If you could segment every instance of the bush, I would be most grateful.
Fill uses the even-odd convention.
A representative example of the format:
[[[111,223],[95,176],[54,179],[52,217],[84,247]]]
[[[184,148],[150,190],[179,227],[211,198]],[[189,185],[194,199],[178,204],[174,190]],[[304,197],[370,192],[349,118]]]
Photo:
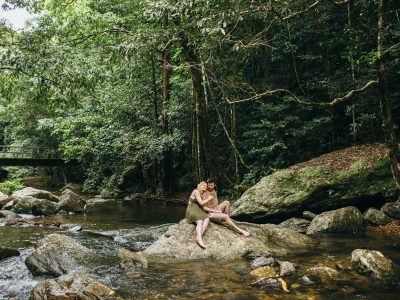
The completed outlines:
[[[13,179],[15,180],[7,181],[0,183],[0,191],[7,194],[7,195],[11,195],[12,193],[16,191],[24,188],[24,185],[18,180],[20,179]]]

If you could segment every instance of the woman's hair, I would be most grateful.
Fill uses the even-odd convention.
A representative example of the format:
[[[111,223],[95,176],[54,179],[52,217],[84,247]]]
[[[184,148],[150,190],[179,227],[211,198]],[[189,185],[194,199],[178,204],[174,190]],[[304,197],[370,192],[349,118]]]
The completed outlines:
[[[199,183],[198,184],[196,189],[201,193],[199,194],[203,194],[204,192],[200,190],[201,185],[206,185],[208,184],[204,181],[202,181]]]

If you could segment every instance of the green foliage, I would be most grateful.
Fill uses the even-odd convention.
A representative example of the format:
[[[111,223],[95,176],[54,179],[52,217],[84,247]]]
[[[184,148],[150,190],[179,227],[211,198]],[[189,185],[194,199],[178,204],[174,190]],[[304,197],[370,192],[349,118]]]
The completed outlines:
[[[24,188],[23,184],[17,179],[12,180],[3,182],[0,183],[0,191],[8,195],[10,195],[14,192],[20,190]]]
[[[303,10],[310,5],[309,1],[268,1],[238,0],[216,1],[197,0],[137,1],[85,0],[81,1],[39,0],[29,1],[9,0],[10,6],[23,6],[40,13],[28,30],[17,32],[0,25],[0,123],[0,142],[8,144],[55,147],[66,160],[76,159],[81,163],[85,191],[117,191],[127,169],[135,169],[135,184],[144,190],[159,191],[164,159],[171,156],[176,185],[183,191],[195,183],[195,159],[192,155],[195,105],[192,99],[192,78],[188,68],[188,47],[200,59],[199,68],[204,75],[213,150],[221,188],[241,190],[274,171],[330,151],[360,143],[383,141],[380,112],[375,89],[352,99],[351,106],[339,105],[334,108],[312,108],[300,106],[284,93],[266,94],[233,106],[224,100],[247,99],[272,89],[288,89],[305,102],[328,102],[374,79],[377,54],[376,2],[362,0],[352,1],[349,16],[347,5],[337,6],[328,1],[319,3],[317,7],[285,21],[284,17]],[[399,20],[391,13],[387,33],[389,95],[393,102],[394,123],[400,123],[399,85],[395,84],[400,70]],[[162,52],[167,44],[170,58],[170,101],[165,107],[169,132],[162,130],[163,102]],[[249,168],[242,166],[234,152],[217,115],[217,107],[221,114],[223,123]],[[391,12],[399,8],[399,4],[391,1]]]

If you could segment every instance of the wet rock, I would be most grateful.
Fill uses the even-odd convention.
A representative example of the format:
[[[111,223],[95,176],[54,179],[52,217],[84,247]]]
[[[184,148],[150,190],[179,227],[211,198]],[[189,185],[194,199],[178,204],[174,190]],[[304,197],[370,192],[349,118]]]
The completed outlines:
[[[51,234],[38,241],[36,250],[29,256],[27,258],[25,262],[28,268],[32,273],[34,275],[42,275],[59,276],[75,269],[78,269],[81,265],[87,263],[88,259],[92,259],[97,256],[89,249],[81,245],[73,239],[67,236],[58,234]]]
[[[305,285],[313,285],[317,283],[320,283],[321,281],[319,277],[314,275],[305,275],[300,278],[300,282]]]
[[[381,207],[381,211],[387,215],[387,216],[400,220],[400,202],[391,202],[387,203]]]
[[[292,263],[288,261],[278,261],[278,262],[280,266],[280,276],[286,276],[294,274],[296,271],[295,265]]]
[[[82,300],[97,300],[101,299],[110,300],[123,299],[116,295],[115,291],[111,289],[97,280],[83,273],[75,273],[70,275],[63,275],[56,279],[45,280],[36,285],[32,291],[29,300],[35,300],[52,299],[73,300],[77,299]]]
[[[148,267],[148,263],[146,257],[140,252],[132,252],[128,250],[121,248],[117,250],[117,255],[119,263],[122,269],[126,271],[133,271],[138,269],[139,268],[146,268]]]
[[[366,206],[368,202],[377,201],[384,201],[398,197],[398,192],[392,179],[390,168],[390,163],[387,157],[367,156],[367,155],[357,160],[352,158],[350,153],[355,153],[361,151],[365,152],[365,146],[363,145],[337,151],[315,158],[311,161],[302,163],[301,166],[296,166],[278,171],[261,179],[258,183],[246,191],[232,206],[232,215],[237,219],[258,223],[279,222],[291,216],[299,215],[305,210],[321,212],[347,206]],[[331,168],[330,164],[340,162],[340,168]],[[375,145],[372,147],[384,150],[385,145]],[[327,157],[331,157],[331,162],[327,163]],[[316,166],[315,161],[321,162]]]
[[[252,285],[259,286],[264,286],[276,289],[282,289],[282,287],[281,283],[278,279],[274,278],[264,278],[252,283]]]
[[[285,228],[301,233],[306,233],[308,227],[310,223],[310,221],[303,219],[293,217],[295,218],[291,218],[282,222],[277,226],[284,228]]]
[[[222,225],[211,223],[204,236],[204,239],[207,249],[200,249],[195,240],[195,226],[182,219],[180,223],[169,227],[166,233],[161,236],[158,240],[142,252],[147,256],[156,256],[188,259],[211,258],[209,257],[218,258],[233,259],[245,257],[253,252],[257,253],[268,252],[274,255],[283,255],[306,252],[314,247],[314,243],[312,239],[299,233],[270,224],[261,224],[239,223],[238,225],[250,231],[251,235],[248,238],[235,232]]]
[[[261,257],[257,257],[251,264],[251,268],[254,269],[264,266],[274,266],[275,264],[275,259],[271,257],[267,257],[263,256]]]
[[[369,275],[376,278],[381,278],[393,275],[393,265],[392,261],[384,256],[381,252],[372,250],[361,249],[357,249],[352,252],[351,256],[351,260],[354,268],[360,273],[365,275]]]
[[[5,194],[0,191],[0,208],[1,208],[7,204],[10,200],[8,195]]]
[[[0,210],[0,219],[1,217],[6,218],[20,218],[22,217],[17,214],[11,211],[7,210]]]
[[[48,200],[54,202],[58,202],[59,198],[50,192],[42,190],[35,189],[31,187],[27,187],[23,189],[18,191],[17,191],[12,194],[10,198],[17,201],[25,199],[27,197],[32,197],[38,199],[43,199]]]
[[[2,207],[2,210],[10,210],[12,209],[14,205],[14,201],[12,200],[10,201]]]
[[[250,275],[258,279],[265,278],[276,277],[277,274],[275,268],[270,266],[262,266],[264,267],[257,268],[250,272]]]
[[[34,226],[34,222],[30,220],[23,218],[19,217],[21,218],[7,218],[4,223],[4,226],[16,226],[27,227]]]
[[[141,251],[145,249],[153,243],[165,233],[172,224],[165,224],[157,226],[147,227],[149,228],[139,228],[117,232],[117,233],[114,237],[114,241],[119,244],[130,249],[137,251]]]
[[[259,257],[265,257],[267,258],[272,256],[272,254],[268,251],[263,251],[252,249],[244,255],[244,258],[251,260],[253,260]]]
[[[307,230],[307,234],[311,234],[321,232],[357,232],[363,230],[363,220],[361,212],[357,208],[353,207],[347,207],[339,209],[325,212],[316,216],[311,222]]]
[[[374,208],[369,208],[368,210],[364,212],[363,217],[363,218],[368,224],[376,226],[381,225],[385,225],[391,221],[391,220],[386,214],[379,210]]]
[[[318,264],[317,266],[307,269],[307,273],[311,275],[319,277],[321,279],[327,278],[338,277],[340,273],[336,270],[332,268],[325,266],[321,264]]]
[[[10,248],[4,247],[0,247],[0,260],[2,260],[9,257],[15,256],[19,256],[20,254],[20,252],[18,250]]]
[[[80,213],[84,212],[84,208],[86,204],[86,201],[82,199],[82,197],[77,194],[69,189],[65,189],[61,195],[59,199],[59,204],[58,202],[57,210],[62,210],[67,212],[71,212]]]
[[[312,221],[312,219],[316,216],[318,215],[310,211],[304,211],[302,214],[303,218],[307,220]]]
[[[36,215],[48,215],[55,214],[57,210],[57,205],[56,203],[49,200],[35,198],[31,196],[26,196],[25,198],[18,200],[13,200],[17,202],[16,203],[13,208],[13,210],[17,213],[30,213]]]

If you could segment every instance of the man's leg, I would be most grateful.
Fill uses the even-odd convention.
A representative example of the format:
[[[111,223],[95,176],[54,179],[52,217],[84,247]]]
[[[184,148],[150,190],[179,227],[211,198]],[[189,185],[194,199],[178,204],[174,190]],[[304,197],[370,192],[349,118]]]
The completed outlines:
[[[230,208],[230,204],[229,201],[224,201],[218,206],[221,211],[229,216],[231,216]]]

